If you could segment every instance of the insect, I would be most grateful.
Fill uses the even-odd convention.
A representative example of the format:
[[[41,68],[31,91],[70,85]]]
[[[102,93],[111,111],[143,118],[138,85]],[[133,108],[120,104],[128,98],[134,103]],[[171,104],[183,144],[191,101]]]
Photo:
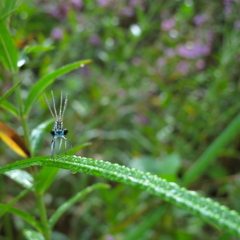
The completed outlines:
[[[51,155],[54,156],[56,155],[56,142],[59,137],[60,139],[60,143],[59,143],[57,152],[58,154],[60,150],[62,145],[62,140],[66,141],[65,142],[65,150],[66,152],[67,143],[72,147],[71,143],[70,142],[66,137],[68,131],[67,129],[63,129],[63,117],[67,106],[68,100],[68,94],[67,94],[63,104],[63,92],[61,92],[60,99],[60,105],[59,112],[57,113],[55,101],[53,91],[51,91],[51,98],[53,107],[53,111],[48,100],[45,93],[44,92],[44,97],[52,116],[54,119],[54,124],[53,128],[50,133],[52,134],[53,138],[51,144]]]

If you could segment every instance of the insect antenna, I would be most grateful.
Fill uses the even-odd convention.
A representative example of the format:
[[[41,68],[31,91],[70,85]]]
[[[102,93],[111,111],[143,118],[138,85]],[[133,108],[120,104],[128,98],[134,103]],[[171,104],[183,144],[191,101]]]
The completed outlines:
[[[50,111],[52,116],[53,116],[54,120],[56,117],[54,115],[49,102],[47,98],[45,93],[44,92],[44,97],[48,107]]]
[[[64,114],[65,111],[67,106],[68,100],[68,94],[66,94],[66,99],[65,97],[64,105],[62,113],[63,114],[59,116],[62,118],[63,118]]]
[[[58,120],[58,115],[57,114],[55,101],[53,91],[51,91],[51,95],[53,106],[54,111],[55,115],[55,117],[54,118]]]
[[[59,118],[62,118],[62,108],[63,96],[63,92],[61,91],[60,99],[60,103],[59,116],[58,114]]]

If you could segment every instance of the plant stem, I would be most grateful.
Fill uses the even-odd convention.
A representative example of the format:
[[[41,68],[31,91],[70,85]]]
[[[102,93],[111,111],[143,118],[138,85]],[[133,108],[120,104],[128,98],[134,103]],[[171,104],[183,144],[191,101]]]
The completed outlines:
[[[5,230],[7,239],[12,240],[13,240],[13,231],[11,223],[10,215],[9,213],[5,213],[5,215],[3,219],[4,229]],[[0,176],[0,201],[6,203],[4,202],[8,202],[6,200],[6,195],[5,186],[3,182],[2,176]]]
[[[21,95],[21,90],[19,86],[16,90],[16,100],[18,104],[19,112],[19,113],[21,124],[23,128],[24,133],[24,137],[25,141],[30,153],[30,157],[32,155],[31,153],[31,149],[29,136],[29,132],[27,122],[28,116],[25,116],[23,113],[24,106]],[[20,82],[19,77],[18,79],[17,72],[14,76],[14,83],[16,84]]]
[[[45,238],[45,240],[51,240],[50,235],[51,235],[50,232],[50,227],[49,229],[47,214],[46,209],[43,198],[43,195],[39,193],[35,192],[35,194],[37,201],[37,206],[39,210],[40,216],[41,221],[43,229],[43,234]]]

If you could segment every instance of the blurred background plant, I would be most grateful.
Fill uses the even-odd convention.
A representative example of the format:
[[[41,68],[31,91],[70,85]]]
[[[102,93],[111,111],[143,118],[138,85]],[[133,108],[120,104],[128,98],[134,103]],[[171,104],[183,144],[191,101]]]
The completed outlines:
[[[141,0],[119,1],[107,0],[85,1],[78,0],[52,1],[37,0],[20,2],[17,9],[10,19],[11,32],[19,51],[19,77],[22,81],[22,96],[26,99],[30,88],[39,78],[57,68],[80,59],[93,59],[92,63],[59,78],[49,89],[57,93],[63,91],[69,94],[69,105],[65,115],[64,122],[69,131],[68,138],[74,146],[89,141],[93,144],[81,151],[80,155],[122,164],[154,173],[170,181],[180,183],[185,173],[230,123],[240,110],[239,98],[240,24],[239,11],[240,3],[234,0],[212,1],[199,0],[171,1],[153,1]],[[113,188],[107,192],[103,191],[96,195],[89,197],[87,201],[73,207],[56,226],[56,233],[67,236],[71,239],[136,239],[133,233],[141,231],[138,226],[147,225],[148,217],[160,203],[159,199],[123,185],[112,183]],[[239,211],[240,185],[238,172],[240,167],[239,156],[240,141],[238,136],[231,139],[218,153],[216,161],[212,160],[203,172],[189,187],[234,209]],[[161,221],[154,220],[137,239],[216,239],[223,234],[220,230],[208,225],[196,217],[190,216],[181,210],[171,206]],[[50,189],[45,200],[50,211],[63,203],[70,195],[96,181],[105,181],[82,174],[73,175],[67,171],[62,170]],[[42,122],[50,118],[44,98],[40,97],[29,118],[30,131]],[[11,74],[1,66],[0,73],[0,92],[1,96],[11,85]],[[1,109],[1,121],[7,123],[20,133],[24,132],[9,113]],[[2,164],[8,163],[18,158],[1,143],[0,148]],[[49,155],[51,136],[47,134],[39,155]],[[19,187],[9,180],[6,188],[10,199],[19,191]],[[18,219],[13,219],[15,232],[22,228],[23,222]],[[34,206],[29,196],[22,205],[31,210]],[[32,48],[31,53],[26,52]]]

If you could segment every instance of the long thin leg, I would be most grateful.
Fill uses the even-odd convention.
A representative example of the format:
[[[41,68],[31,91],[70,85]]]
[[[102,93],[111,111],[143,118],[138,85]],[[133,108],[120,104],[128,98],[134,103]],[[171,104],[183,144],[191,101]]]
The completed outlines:
[[[56,139],[54,136],[51,143],[51,156],[54,156],[55,154],[55,149]]]
[[[73,155],[74,155],[73,148],[71,142],[64,136],[61,137],[65,140],[65,154],[66,152],[67,146],[67,142],[69,144],[72,150]]]
[[[62,138],[61,136],[59,145],[58,150],[58,154],[59,154],[62,144]]]

